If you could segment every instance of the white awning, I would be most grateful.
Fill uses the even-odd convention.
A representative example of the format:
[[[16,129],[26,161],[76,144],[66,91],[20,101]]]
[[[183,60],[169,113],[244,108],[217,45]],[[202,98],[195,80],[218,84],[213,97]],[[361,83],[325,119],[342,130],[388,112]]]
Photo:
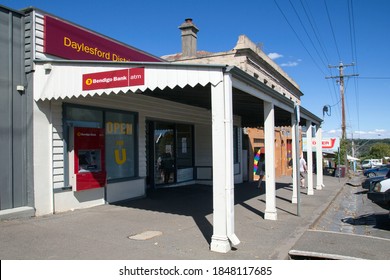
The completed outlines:
[[[360,161],[360,159],[353,157],[349,155],[347,155],[347,160],[350,161]]]
[[[223,66],[169,64],[167,63],[144,63],[140,64],[132,63],[113,63],[65,61],[36,61],[34,77],[34,101],[42,100],[61,99],[91,95],[89,96],[125,92],[142,92],[146,90],[164,89],[168,87],[172,89],[176,87],[184,88],[186,86],[194,87],[198,84],[204,86],[208,84],[216,85],[223,80]],[[106,89],[83,90],[83,75],[90,74],[97,74],[110,71],[129,69],[143,68],[143,84],[132,86],[105,88]]]

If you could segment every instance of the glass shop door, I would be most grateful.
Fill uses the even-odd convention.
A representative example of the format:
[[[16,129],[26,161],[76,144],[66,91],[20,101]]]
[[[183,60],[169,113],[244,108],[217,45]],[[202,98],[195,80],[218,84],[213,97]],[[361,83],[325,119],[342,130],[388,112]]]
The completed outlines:
[[[156,186],[160,186],[176,183],[176,169],[175,162],[176,164],[175,153],[175,126],[172,124],[162,123],[156,122],[154,130],[154,168],[155,166],[154,175],[154,182]]]

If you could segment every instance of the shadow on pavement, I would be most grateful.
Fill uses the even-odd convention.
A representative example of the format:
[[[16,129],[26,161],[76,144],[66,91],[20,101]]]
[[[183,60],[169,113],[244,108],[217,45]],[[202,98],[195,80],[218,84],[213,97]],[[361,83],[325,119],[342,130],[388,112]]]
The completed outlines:
[[[373,226],[373,227],[378,229],[390,231],[390,221],[389,214],[387,213],[371,213],[373,214],[369,214],[361,215],[355,218],[351,217],[347,217],[340,220],[344,223],[345,223],[356,226]]]
[[[210,245],[213,232],[213,226],[207,218],[207,216],[213,213],[213,191],[212,186],[197,184],[185,186],[166,188],[152,189],[147,192],[147,197],[141,199],[116,202],[111,204],[118,206],[145,210],[173,214],[178,215],[191,216],[201,232],[205,239]],[[235,205],[240,205],[264,219],[264,213],[248,204],[247,201],[264,194],[265,188],[257,189],[257,182],[247,182],[235,185],[234,195],[235,201]],[[276,189],[284,188],[288,188],[290,184],[276,183]]]

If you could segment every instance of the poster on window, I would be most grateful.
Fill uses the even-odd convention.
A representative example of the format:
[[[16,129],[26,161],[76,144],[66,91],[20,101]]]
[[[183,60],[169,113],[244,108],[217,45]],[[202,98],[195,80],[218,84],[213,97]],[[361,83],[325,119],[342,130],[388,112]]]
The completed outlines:
[[[106,112],[106,119],[105,127],[106,133],[106,163],[107,175],[109,180],[116,179],[126,178],[135,176],[135,156],[134,152],[135,150],[134,127],[134,116],[135,115],[117,112]]]

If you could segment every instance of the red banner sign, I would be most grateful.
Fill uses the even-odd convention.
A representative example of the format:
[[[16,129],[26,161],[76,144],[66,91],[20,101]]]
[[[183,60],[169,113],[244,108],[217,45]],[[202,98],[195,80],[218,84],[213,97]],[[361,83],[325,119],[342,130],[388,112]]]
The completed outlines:
[[[82,81],[83,82],[82,89],[83,91],[90,90],[103,89],[121,87],[135,86],[140,85],[144,85],[145,81],[144,68],[133,68],[129,69],[125,69],[103,72],[84,74]]]
[[[45,53],[71,60],[97,60],[120,61],[135,61],[158,62],[163,61],[159,58],[153,56],[131,47],[116,42],[100,35],[88,31],[84,29],[49,16],[45,15],[44,20],[44,51]]]

